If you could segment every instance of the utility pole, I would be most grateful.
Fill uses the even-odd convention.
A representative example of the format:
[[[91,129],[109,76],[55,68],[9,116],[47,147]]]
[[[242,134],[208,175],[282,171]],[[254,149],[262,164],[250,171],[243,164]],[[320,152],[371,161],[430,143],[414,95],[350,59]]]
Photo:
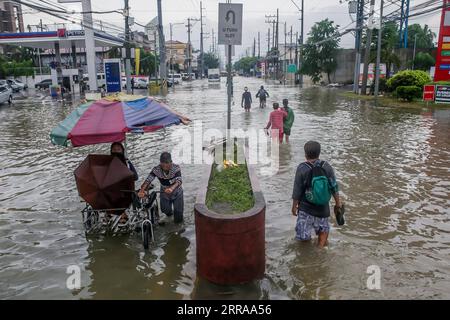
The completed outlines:
[[[277,60],[276,67],[276,71],[274,80],[278,78],[280,66],[279,46],[279,10],[277,7],[276,22],[276,44],[275,42],[276,50],[276,54]]]
[[[299,69],[298,54],[298,32],[296,32],[296,38],[295,36],[296,41],[295,48],[295,63],[297,67],[297,71]],[[295,76],[294,78],[296,80],[297,80]],[[297,73],[296,74],[297,76]]]
[[[260,49],[260,33],[258,30],[258,56],[257,56],[259,60],[260,56],[260,52],[261,54]]]
[[[370,12],[367,29],[367,35],[365,52],[364,59],[364,64],[363,77],[361,91],[363,95],[366,95],[368,72],[369,66],[370,50],[372,38],[373,26],[374,8],[375,4],[375,0],[371,0],[370,5]]]
[[[266,56],[269,54],[270,50],[270,40],[271,42],[270,33],[271,35],[270,31],[270,28],[268,28],[267,43],[267,52]]]
[[[200,43],[201,65],[200,78],[203,79],[204,67],[204,45],[203,40],[204,35],[203,30],[203,10],[202,1],[200,1]]]
[[[303,53],[304,35],[304,0],[302,0],[301,15],[301,26],[300,45],[300,57],[299,68],[301,67],[300,63],[303,64]],[[299,74],[299,82],[300,86],[303,86],[303,75],[301,74]]]
[[[303,62],[302,59],[302,51],[304,40],[304,0],[301,1],[301,8],[297,5],[295,1],[292,0],[292,2],[297,8],[300,14],[300,19],[301,23],[300,28],[300,38],[298,37],[298,33],[296,33],[296,54],[295,63],[297,67],[297,70],[300,70],[300,61]],[[298,73],[298,77],[300,86],[304,85],[303,84],[303,75]],[[297,82],[297,73],[295,76],[295,82]],[[298,50],[298,45],[300,45],[300,50]]]
[[[96,61],[95,43],[94,36],[92,12],[91,0],[82,0],[83,19],[83,23],[85,26],[85,39],[86,57],[87,66],[89,77],[89,88],[93,91],[97,91],[97,73],[95,59]]]
[[[355,49],[356,53],[355,58],[354,77],[353,86],[353,92],[358,95],[359,92],[359,79],[360,75],[361,55],[361,47],[362,33],[364,14],[364,8],[365,0],[358,0],[357,9],[356,25],[355,42]]]
[[[273,75],[274,63],[274,56],[273,58],[271,49],[276,47],[275,46],[275,27],[276,19],[275,21],[276,16],[274,15],[265,15],[266,21],[264,21],[270,25],[271,23],[272,25],[272,38],[271,40],[270,26],[268,29],[268,53],[266,59],[267,63],[266,70],[266,74],[268,74],[269,70],[269,61],[272,61],[272,73]]]
[[[381,42],[382,34],[382,27],[383,23],[382,22],[383,18],[384,0],[381,0],[380,7],[380,22],[378,32],[377,50],[376,67],[375,84],[375,88],[374,93],[375,99],[377,99],[379,92],[379,84],[380,72],[381,52],[381,48],[382,40]]]
[[[131,94],[132,93],[131,82],[131,65],[130,58],[131,54],[130,45],[130,40],[129,19],[129,14],[130,10],[129,5],[129,0],[125,0],[125,6],[124,10],[125,20],[125,64],[126,84],[126,88],[127,94]]]
[[[187,26],[188,32],[188,42],[187,46],[188,68],[188,76],[190,81],[191,79],[192,68],[192,64],[191,45],[191,30],[192,24],[191,26],[191,21],[199,21],[199,19],[189,18],[188,17],[188,22]]]
[[[254,38],[253,45],[252,57],[255,57],[256,55],[256,38]]]
[[[166,82],[167,76],[166,60],[166,56],[165,39],[163,30],[162,13],[162,9],[161,0],[157,0],[158,18],[158,28],[159,42],[160,70],[161,88],[165,88],[167,84]]]
[[[287,66],[286,60],[287,58],[287,24],[285,21],[284,26],[284,61],[284,69],[283,67],[284,73],[284,79],[283,83],[284,85],[286,84]]]

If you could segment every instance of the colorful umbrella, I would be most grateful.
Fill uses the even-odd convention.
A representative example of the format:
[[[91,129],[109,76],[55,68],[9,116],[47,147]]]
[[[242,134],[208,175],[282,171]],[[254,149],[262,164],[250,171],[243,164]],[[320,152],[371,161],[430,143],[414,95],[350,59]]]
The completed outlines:
[[[81,198],[91,205],[93,209],[98,210],[120,208],[126,208],[132,203],[132,194],[124,191],[130,190],[134,190],[134,175],[122,161],[117,157],[109,155],[96,155],[92,154],[87,156],[83,162],[78,166],[74,173],[78,191]]]
[[[109,143],[119,141],[123,141],[127,132],[141,133],[154,131],[171,125],[190,122],[189,119],[173,111],[166,105],[150,97],[145,97],[129,101],[122,101],[115,99],[104,99],[82,105],[75,110],[64,120],[56,127],[51,132],[50,137],[53,144],[66,146],[69,139],[74,147],[103,143]]]

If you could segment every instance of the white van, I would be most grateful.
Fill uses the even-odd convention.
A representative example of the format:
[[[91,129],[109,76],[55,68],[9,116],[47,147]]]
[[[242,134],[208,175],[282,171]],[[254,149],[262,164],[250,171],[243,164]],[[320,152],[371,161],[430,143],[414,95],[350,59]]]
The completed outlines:
[[[183,81],[182,79],[182,75],[178,73],[179,74],[171,74],[169,75],[169,79],[171,80],[173,79],[174,84],[178,84],[182,82]]]

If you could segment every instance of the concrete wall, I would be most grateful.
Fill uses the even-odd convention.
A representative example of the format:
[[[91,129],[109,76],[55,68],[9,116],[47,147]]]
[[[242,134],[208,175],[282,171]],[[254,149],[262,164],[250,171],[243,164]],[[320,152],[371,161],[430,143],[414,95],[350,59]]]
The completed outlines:
[[[355,56],[355,49],[338,49],[337,60],[338,66],[336,71],[331,76],[331,80],[334,84],[336,82],[339,83],[348,84],[353,83],[353,79]],[[400,48],[394,50],[399,57],[402,64],[399,69],[394,68],[394,70],[390,70],[395,72],[409,68],[409,63],[413,58],[414,52],[413,48]],[[416,49],[416,54],[420,52],[428,52],[436,59],[437,49]],[[322,80],[327,83],[327,78],[326,74],[322,74]],[[362,57],[362,63],[364,58]]]

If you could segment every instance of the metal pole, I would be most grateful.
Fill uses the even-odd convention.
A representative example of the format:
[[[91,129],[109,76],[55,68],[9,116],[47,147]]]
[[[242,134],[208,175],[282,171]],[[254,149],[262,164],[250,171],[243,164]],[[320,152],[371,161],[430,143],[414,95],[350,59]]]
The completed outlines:
[[[363,23],[364,7],[364,0],[358,0],[356,29],[355,46],[356,54],[355,58],[354,77],[353,87],[353,91],[355,94],[359,94],[359,79],[360,73],[361,57],[360,48],[361,50],[362,27]]]
[[[85,38],[86,58],[87,66],[89,77],[89,86],[90,90],[95,91],[98,89],[97,84],[97,80],[96,59],[95,44],[94,35],[92,14],[91,0],[82,0],[83,19],[83,23],[85,26]]]
[[[375,89],[374,93],[375,99],[377,99],[379,92],[379,86],[380,70],[381,53],[382,37],[382,26],[383,26],[382,22],[383,18],[384,0],[381,0],[380,7],[380,24],[378,32],[377,54],[376,66],[375,85]]]
[[[188,18],[188,26],[187,24],[188,30],[188,41],[187,46],[188,68],[188,72],[189,78],[190,80],[191,68],[191,55],[190,51],[191,43],[190,35],[191,33],[190,29],[191,25],[190,22],[190,18]]]
[[[304,0],[302,0],[301,15],[301,26],[300,43],[299,58],[299,62],[298,69],[300,69],[302,64],[303,64],[303,53],[302,53],[304,41]],[[299,74],[299,82],[300,86],[303,86],[303,74]]]
[[[404,24],[405,22],[404,29],[404,48],[407,48],[408,46],[408,24],[409,16],[410,4],[410,0],[406,0],[406,8],[405,17]]]
[[[158,25],[159,45],[160,75],[162,88],[166,87],[167,84],[165,80],[167,79],[166,55],[165,43],[165,39],[163,29],[162,13],[162,9],[161,0],[157,0],[158,16]]]
[[[227,103],[227,129],[230,130],[231,128],[231,115],[232,95],[232,85],[233,87],[232,80],[231,60],[232,50],[232,45],[228,45],[227,69],[227,84],[228,82],[227,91],[228,96]]]
[[[261,54],[260,49],[260,33],[258,30],[258,60],[260,57],[260,52]]]
[[[204,56],[203,31],[203,16],[202,9],[203,11],[202,3],[200,0],[200,28],[201,26],[200,35],[200,42],[201,60],[201,67],[200,78],[203,79],[204,65]]]
[[[416,69],[415,68],[415,64],[416,50],[417,34],[415,34],[414,39],[414,44],[413,55],[412,66],[412,70]]]
[[[363,77],[361,91],[364,96],[366,93],[367,88],[368,72],[369,67],[370,49],[371,45],[373,28],[372,27],[372,23],[374,15],[374,10],[375,0],[371,0],[370,7],[370,12],[367,31],[366,48],[365,47],[364,64]]]
[[[125,56],[125,63],[126,85],[126,90],[127,94],[131,94],[132,93],[131,82],[131,69],[130,54],[131,56],[130,47],[130,43],[129,16],[129,1],[125,0],[125,8],[124,12],[125,16],[125,47],[126,51]]]

